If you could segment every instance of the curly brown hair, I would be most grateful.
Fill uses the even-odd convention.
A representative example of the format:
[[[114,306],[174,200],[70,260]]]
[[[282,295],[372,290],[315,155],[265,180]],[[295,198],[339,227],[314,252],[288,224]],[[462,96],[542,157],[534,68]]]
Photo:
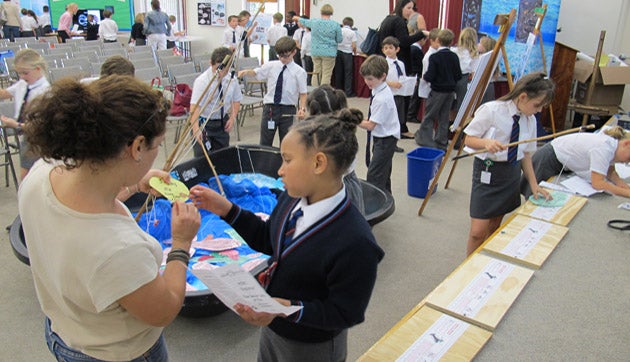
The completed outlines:
[[[153,89],[147,84],[131,76],[110,75],[88,84],[82,84],[71,78],[61,79],[52,85],[50,91],[29,103],[25,115],[28,125],[24,130],[28,141],[37,153],[46,159],[60,160],[70,169],[80,166],[85,161],[92,163],[104,163],[119,156],[125,146],[130,145],[137,136],[144,136],[148,145],[152,145],[155,138],[165,133],[166,121],[170,104],[159,91]]]

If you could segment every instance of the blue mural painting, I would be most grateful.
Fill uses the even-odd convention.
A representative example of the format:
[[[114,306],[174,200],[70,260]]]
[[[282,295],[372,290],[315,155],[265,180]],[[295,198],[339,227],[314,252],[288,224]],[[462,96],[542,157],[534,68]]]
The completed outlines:
[[[549,73],[551,66],[561,0],[464,0],[462,19],[462,27],[472,26],[478,31],[496,39],[499,37],[499,27],[493,24],[496,14],[506,14],[515,8],[517,12],[516,19],[511,29],[505,45],[511,72],[514,77],[536,71],[545,71]],[[528,55],[527,40],[530,32],[534,31],[538,18],[535,13],[535,9],[541,7],[543,3],[547,5],[547,11],[540,27],[543,43],[547,69],[543,69],[543,61],[540,46],[540,38],[536,39]],[[501,71],[505,72],[505,65],[501,61]]]

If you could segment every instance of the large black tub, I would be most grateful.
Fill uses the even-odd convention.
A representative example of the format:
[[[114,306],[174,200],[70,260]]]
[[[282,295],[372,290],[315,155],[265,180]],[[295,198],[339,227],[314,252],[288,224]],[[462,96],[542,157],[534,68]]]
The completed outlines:
[[[279,150],[275,148],[253,145],[239,145],[211,153],[210,157],[218,174],[252,173],[260,173],[275,178],[282,161]],[[394,201],[391,195],[364,181],[361,181],[363,191],[366,215],[369,224],[373,226],[391,215],[394,211]],[[187,292],[180,315],[192,317],[201,317],[215,315],[228,309],[209,291],[191,291]],[[213,176],[211,169],[204,157],[190,160],[178,165],[173,170],[189,188],[201,182],[205,182]],[[28,265],[29,260],[20,218],[17,216],[10,229],[10,241],[14,253],[19,260]],[[133,211],[137,211],[145,199],[141,194],[127,201],[128,207]],[[261,265],[252,270],[253,275],[263,271],[265,266]]]

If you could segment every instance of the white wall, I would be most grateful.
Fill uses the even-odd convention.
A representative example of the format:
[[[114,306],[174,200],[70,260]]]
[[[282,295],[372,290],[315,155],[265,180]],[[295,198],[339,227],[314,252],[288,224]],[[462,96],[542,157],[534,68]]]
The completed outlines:
[[[334,9],[333,19],[341,23],[343,17],[352,17],[354,21],[354,26],[358,28],[360,32],[367,33],[368,27],[375,28],[379,26],[381,22],[389,12],[388,0],[365,0],[361,1],[345,0],[317,0],[317,5],[314,5],[312,0],[311,1],[311,17],[320,17],[320,8],[325,4],[330,4]]]

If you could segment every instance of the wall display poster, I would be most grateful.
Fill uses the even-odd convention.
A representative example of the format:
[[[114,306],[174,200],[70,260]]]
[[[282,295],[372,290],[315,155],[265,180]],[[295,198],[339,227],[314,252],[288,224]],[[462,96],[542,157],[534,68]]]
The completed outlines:
[[[225,0],[213,0],[210,2],[203,2],[198,3],[198,25],[225,26],[227,23],[227,18],[225,4]]]
[[[251,36],[251,44],[267,45],[267,39],[266,32],[268,28],[272,25],[272,14],[259,13],[255,20],[256,24]]]

